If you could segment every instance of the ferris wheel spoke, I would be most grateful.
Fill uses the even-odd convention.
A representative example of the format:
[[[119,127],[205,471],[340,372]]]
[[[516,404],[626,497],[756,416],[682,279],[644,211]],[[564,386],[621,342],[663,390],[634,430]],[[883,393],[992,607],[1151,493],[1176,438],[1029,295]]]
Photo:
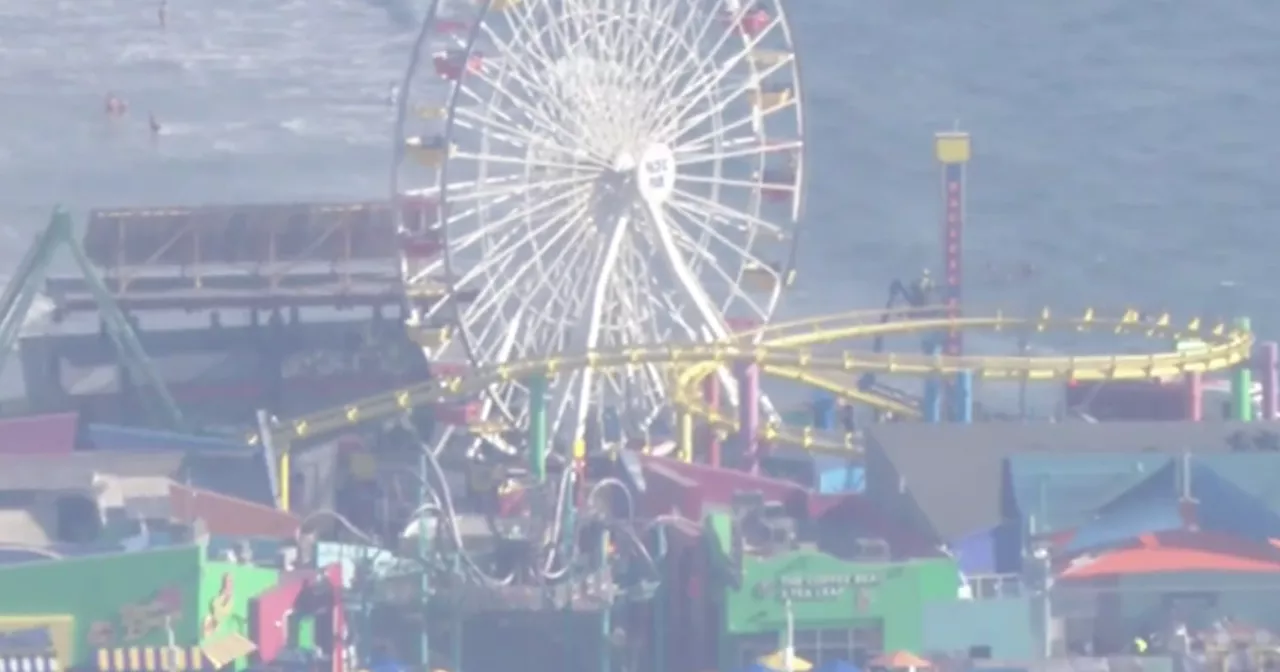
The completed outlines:
[[[753,73],[741,83],[722,92],[720,81],[738,64],[749,59],[751,54],[766,33],[761,33],[748,41],[747,45],[727,62],[720,72],[721,78],[711,79],[692,85],[683,98],[683,104],[678,100],[672,100],[665,110],[666,129],[679,125],[687,128],[696,126],[704,121],[724,112],[724,109],[750,91],[759,91],[763,81],[789,65],[788,61],[775,63]],[[692,117],[687,116],[703,101],[713,101],[713,104]]]
[[[696,194],[680,189],[673,189],[670,203],[678,203],[683,201],[686,207],[711,213],[727,220],[739,222],[753,228],[761,231],[778,240],[785,240],[790,236],[778,226],[752,214],[734,209]]]
[[[502,96],[502,102],[510,103],[517,110],[527,118],[532,125],[539,126],[549,129],[555,129],[558,125],[544,114],[536,105],[519,96],[515,95],[501,82],[488,76],[483,70],[472,70],[467,72],[467,76],[476,78]]]
[[[493,278],[493,282],[503,284],[497,285],[502,288],[485,292],[473,302],[473,306],[468,310],[468,315],[481,316],[492,315],[502,307],[519,306],[523,313],[529,304],[525,295],[520,289],[527,275],[538,268],[537,261],[526,261],[517,267],[513,273],[508,274],[504,273],[505,278]],[[548,242],[551,243],[561,241],[570,233],[558,230]]]
[[[537,295],[537,288],[532,292],[524,291],[522,283],[526,275],[535,270],[542,270],[536,256],[521,265],[502,285],[504,289],[487,295],[470,313],[477,315],[484,315],[510,303],[514,300],[521,304],[521,315],[525,312],[524,307],[530,304],[529,298]],[[561,250],[551,264],[554,269],[570,250],[581,250],[587,246],[571,244],[577,242],[572,238],[565,241],[564,237],[574,233],[574,239],[582,234],[570,226],[562,226],[544,247],[555,247]],[[585,217],[587,212],[585,204],[571,209],[550,221],[550,225],[558,225]],[[482,340],[491,327],[486,326],[481,335]],[[541,284],[547,280],[537,280]],[[574,266],[567,266],[572,270]]]
[[[687,183],[699,184],[740,189],[757,190],[766,185],[757,180],[747,180],[719,177],[710,177],[687,174],[680,174],[678,182]]]
[[[677,166],[687,166],[730,159],[763,157],[776,153],[796,152],[803,148],[803,142],[798,140],[786,141],[761,141],[758,137],[750,136],[730,145],[744,145],[750,143],[749,146],[741,146],[716,153],[695,153],[705,149],[708,142],[696,143],[695,148],[685,149],[690,145],[685,145],[673,149]],[[727,129],[721,128],[721,133]]]
[[[550,150],[564,156],[573,156],[575,150],[569,148],[560,143],[555,142],[543,135],[538,135],[527,129],[523,129],[508,122],[499,120],[489,114],[480,114],[465,110],[460,110],[457,116],[460,123],[462,119],[482,126],[473,130],[485,132],[487,128],[493,128],[510,137],[512,143],[517,147],[539,150]],[[594,166],[602,166],[602,163],[590,156],[581,156],[582,159],[592,161]]]
[[[542,188],[567,186],[584,183],[585,178],[577,177],[538,183],[533,185],[527,182],[512,185],[514,176],[489,182],[503,184],[504,188],[500,189],[482,190],[477,187],[486,185],[480,181],[460,184],[462,193],[451,202],[465,202],[480,199],[490,199],[490,205],[499,204],[532,190],[534,186]],[[464,249],[513,226],[516,221],[511,219],[500,219],[461,235],[455,240],[451,241],[451,246],[456,249]],[[409,283],[420,282],[444,269],[445,259],[441,257],[419,267],[409,278]],[[478,212],[478,207],[456,212],[446,218],[446,225],[464,220]]]
[[[738,31],[735,26],[745,16],[747,9],[743,7],[731,11],[725,18],[725,27],[711,48],[703,52],[709,62]],[[654,88],[669,95],[675,93],[679,83],[682,70],[678,68],[674,68],[658,82]],[[706,39],[711,27],[716,24],[718,19],[715,8],[701,15],[703,22],[693,41],[699,43]],[[694,17],[700,14],[691,6],[687,19],[687,23],[692,23]],[[712,67],[711,71],[718,71],[719,67]]]
[[[704,255],[708,260],[706,265],[729,289],[729,295],[725,303],[725,307],[734,299],[749,307],[759,316],[764,316],[770,313],[740,286],[741,278],[735,277],[714,261],[716,255],[708,253],[705,249],[694,242],[693,238],[683,233],[683,227],[676,227],[678,241],[682,237],[681,245],[693,253]],[[683,218],[688,226],[695,227],[741,258],[749,261],[748,267],[777,276],[771,265],[758,258],[744,246],[740,245],[719,233],[713,228],[696,220],[701,213],[690,213],[674,203],[669,203],[675,219]]]
[[[750,125],[753,128],[759,126],[763,120],[778,112],[793,108],[798,104],[798,98],[790,97],[777,104],[771,106],[765,109],[759,109],[753,110],[752,114],[720,126],[712,131],[680,143],[679,148],[704,146],[718,137],[722,137],[739,129]]]
[[[712,94],[723,80],[729,77],[735,68],[747,59],[765,32],[753,37],[743,36],[743,46],[737,53],[715,66],[708,68],[695,78],[679,87],[679,95],[670,96],[664,110],[657,115],[660,121],[658,128],[668,128],[686,114],[700,100]],[[742,35],[737,26],[747,12],[746,8],[742,8],[733,14],[734,19],[726,22],[726,27],[718,39],[714,48],[707,52],[707,59],[713,59],[733,37]],[[667,80],[667,85],[673,89],[679,79],[678,75]],[[679,101],[691,101],[682,106]]]
[[[457,284],[465,286],[469,282],[478,279],[483,275],[498,275],[490,273],[491,269],[503,265],[518,253],[524,252],[541,234],[567,223],[564,218],[574,213],[575,209],[571,206],[547,218],[540,225],[528,227],[522,236],[505,246],[501,252],[486,250],[485,258],[459,280]],[[582,198],[584,190],[573,190],[526,208],[519,209],[501,218],[513,222],[517,220],[530,218],[535,214],[576,196]],[[575,227],[564,226],[557,230],[548,244],[571,232],[581,234]],[[534,258],[524,262],[529,265],[535,265],[538,259]],[[511,280],[519,279],[518,275]],[[512,281],[510,287],[516,284]]]

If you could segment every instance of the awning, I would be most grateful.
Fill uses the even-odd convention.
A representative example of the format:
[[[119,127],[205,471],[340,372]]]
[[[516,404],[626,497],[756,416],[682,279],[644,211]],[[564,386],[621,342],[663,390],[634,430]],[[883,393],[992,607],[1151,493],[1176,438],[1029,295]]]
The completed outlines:
[[[42,655],[14,656],[8,656],[0,655],[0,672],[59,672],[58,656],[51,653]]]
[[[97,667],[102,672],[184,672],[216,669],[215,665],[207,659],[199,647],[135,646],[136,647],[102,648],[97,650]]]

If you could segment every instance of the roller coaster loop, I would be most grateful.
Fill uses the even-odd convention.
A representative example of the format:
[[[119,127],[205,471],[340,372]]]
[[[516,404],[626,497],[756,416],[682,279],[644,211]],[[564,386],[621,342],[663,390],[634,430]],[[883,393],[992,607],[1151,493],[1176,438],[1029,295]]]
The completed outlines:
[[[939,316],[936,308],[903,310],[893,321],[882,322],[883,311],[860,311],[777,324],[738,334],[733,341],[637,347],[498,364],[369,397],[341,407],[280,423],[271,437],[282,446],[296,440],[316,438],[346,427],[395,416],[415,406],[472,397],[495,383],[557,374],[585,368],[606,369],[653,363],[670,366],[676,385],[673,402],[679,409],[721,430],[735,430],[736,420],[706,406],[697,390],[699,381],[723,366],[744,363],[758,364],[764,373],[823,387],[845,398],[909,415],[916,412],[906,405],[858,390],[855,377],[840,374],[869,372],[910,376],[944,376],[969,370],[976,379],[1045,381],[1056,380],[1126,380],[1163,378],[1191,372],[1210,372],[1229,368],[1249,359],[1253,334],[1193,319],[1183,326],[1175,326],[1167,314],[1148,320],[1132,309],[1115,318],[1098,317],[1091,308],[1078,317],[1057,317],[1047,309],[1033,317],[992,316],[949,319]],[[1153,354],[1054,356],[951,356],[830,349],[833,343],[869,339],[892,334],[918,334],[952,329],[1033,332],[1064,331],[1093,332],[1176,340],[1199,339],[1203,347]],[[817,438],[811,432],[769,424],[761,429],[765,441],[849,452],[855,436]]]

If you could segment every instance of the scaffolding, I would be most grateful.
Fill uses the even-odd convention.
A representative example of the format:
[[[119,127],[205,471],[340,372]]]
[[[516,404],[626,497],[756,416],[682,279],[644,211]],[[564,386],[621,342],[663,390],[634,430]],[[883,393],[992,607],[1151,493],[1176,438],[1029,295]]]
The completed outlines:
[[[56,208],[46,226],[22,260],[0,299],[0,371],[7,364],[8,356],[18,347],[24,325],[38,296],[46,289],[45,283],[50,267],[59,251],[64,248],[69,251],[90,304],[99,316],[104,334],[109,338],[119,357],[120,364],[142,385],[146,401],[154,410],[159,423],[174,430],[186,428],[182,414],[141,345],[131,324],[112,292],[99,275],[90,257],[75,235],[74,224],[70,214],[61,208]],[[60,306],[54,311],[57,318]]]

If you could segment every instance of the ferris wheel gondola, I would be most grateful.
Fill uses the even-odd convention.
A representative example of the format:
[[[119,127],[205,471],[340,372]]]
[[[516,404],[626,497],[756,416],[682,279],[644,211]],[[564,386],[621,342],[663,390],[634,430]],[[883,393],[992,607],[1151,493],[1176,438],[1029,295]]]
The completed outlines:
[[[804,197],[801,84],[791,33],[781,6],[728,0],[491,0],[478,6],[445,6],[426,20],[403,86],[393,193],[398,199],[431,198],[438,207],[431,228],[442,242],[439,258],[415,265],[414,278],[444,277],[449,296],[424,310],[419,320],[452,321],[432,355],[466,359],[474,365],[657,342],[734,338],[735,325],[767,323],[795,273],[794,252]],[[581,444],[593,417],[608,408],[629,418],[623,425],[645,432],[667,407],[669,374],[654,364],[619,373],[573,372],[549,381],[551,431],[563,441]],[[490,390],[481,413],[511,426],[526,422],[528,389],[516,380]],[[441,110],[443,117],[411,112],[422,109]]]

